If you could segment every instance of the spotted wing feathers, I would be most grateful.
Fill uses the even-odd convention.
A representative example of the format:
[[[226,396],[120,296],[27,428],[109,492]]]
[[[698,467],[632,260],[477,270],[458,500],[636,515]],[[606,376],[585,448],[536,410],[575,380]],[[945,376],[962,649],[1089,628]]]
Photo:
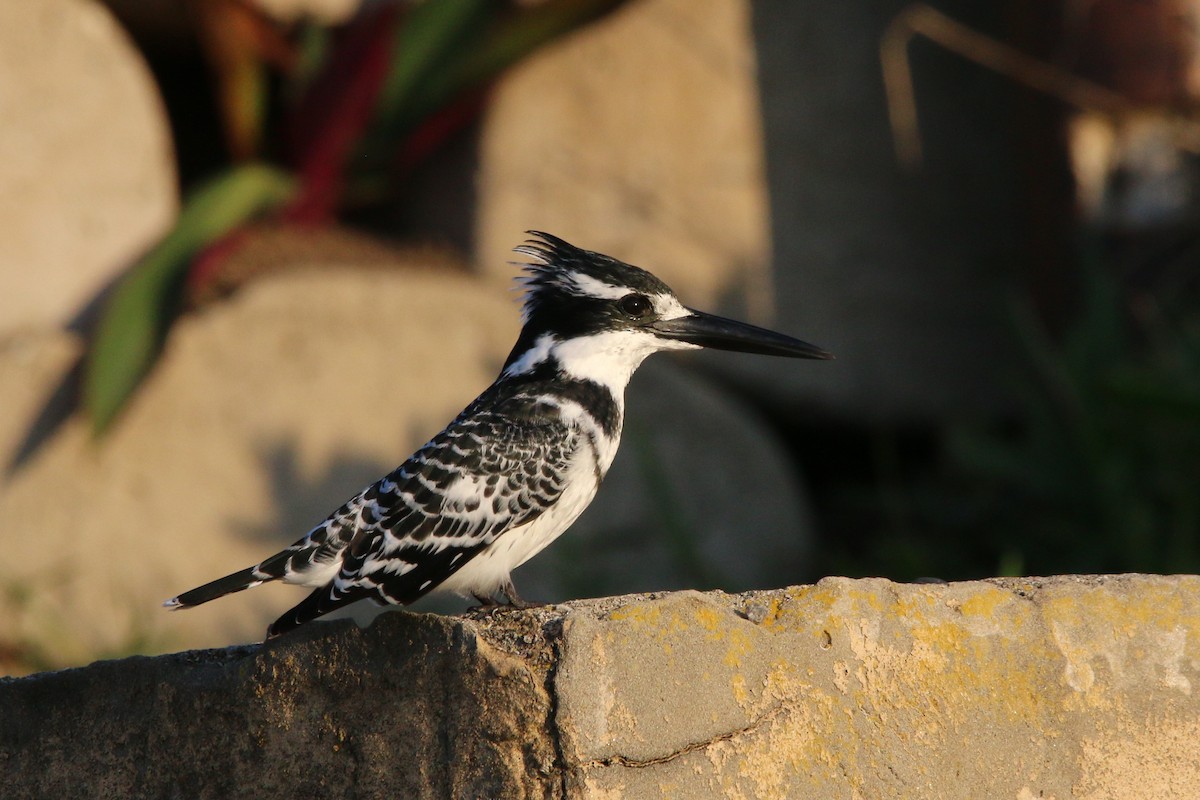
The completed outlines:
[[[271,637],[356,600],[367,598],[381,604],[408,604],[436,588],[506,531],[532,521],[555,502],[562,491],[567,464],[576,445],[576,434],[553,417],[518,419],[510,413],[467,412],[412,456],[406,463],[365,490],[341,509],[341,521],[352,517],[352,538],[344,539],[337,575],[273,624],[267,633]]]
[[[562,491],[567,462],[577,445],[575,430],[563,425],[557,414],[531,397],[486,392],[441,433],[410,457],[406,462],[347,502],[300,540],[256,566],[225,576],[165,602],[169,608],[186,608],[275,579],[316,587],[312,595],[272,626],[272,635],[366,596],[380,603],[409,603],[438,586],[509,529],[532,521],[555,502]]]

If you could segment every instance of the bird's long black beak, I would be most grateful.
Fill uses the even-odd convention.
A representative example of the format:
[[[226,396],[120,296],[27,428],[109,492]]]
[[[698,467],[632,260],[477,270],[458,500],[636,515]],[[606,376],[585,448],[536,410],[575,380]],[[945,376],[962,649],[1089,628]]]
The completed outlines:
[[[832,355],[819,347],[788,336],[748,324],[693,310],[688,308],[689,316],[657,321],[647,326],[660,336],[705,347],[739,352],[812,359],[833,359]]]

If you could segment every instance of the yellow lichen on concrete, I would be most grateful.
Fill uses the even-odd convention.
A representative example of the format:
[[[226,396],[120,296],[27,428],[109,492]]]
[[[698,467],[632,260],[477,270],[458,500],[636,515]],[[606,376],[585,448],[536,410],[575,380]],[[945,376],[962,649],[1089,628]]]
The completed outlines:
[[[829,747],[831,737],[838,729],[834,716],[834,701],[828,694],[799,678],[795,663],[777,660],[767,675],[765,690],[757,701],[747,704],[747,714],[753,723],[730,737],[716,741],[706,749],[706,755],[720,784],[721,796],[741,800],[771,800],[793,796],[795,774],[821,775],[831,779],[839,773],[838,764]]]
[[[1012,593],[998,588],[989,586],[985,589],[968,597],[956,606],[959,612],[965,617],[981,617],[987,619],[993,619],[999,608],[1015,601]]]
[[[662,606],[651,602],[645,603],[633,603],[619,608],[609,613],[606,617],[613,622],[624,623],[653,637],[654,641],[669,648],[675,636],[689,630],[690,626],[689,620],[675,610],[664,613]]]
[[[879,714],[916,713],[918,726],[937,728],[957,722],[953,717],[943,721],[938,718],[965,706],[973,714],[986,707],[1006,717],[1026,718],[1046,714],[1041,660],[1050,653],[1012,645],[1012,636],[1019,636],[1034,619],[1024,604],[1014,602],[1011,593],[986,585],[961,601],[947,594],[946,587],[887,585],[887,592],[870,592],[870,585],[859,586],[835,599],[812,592],[805,599],[819,598],[827,607],[807,609],[805,626],[819,622],[835,644],[844,637],[855,667],[850,673],[844,658],[830,664],[830,681],[859,707]],[[999,636],[1000,616],[1011,635]],[[996,695],[997,684],[1014,690]]]
[[[1056,644],[1065,660],[1064,679],[1077,693],[1077,701],[1091,707],[1108,708],[1112,705],[1111,688],[1156,686],[1191,694],[1191,681],[1181,672],[1184,662],[1194,664],[1200,658],[1199,621],[1193,613],[1185,613],[1185,594],[1174,587],[1149,583],[1134,594],[1123,592],[1118,595],[1104,587],[1087,595],[1086,602],[1074,594],[1057,595],[1047,599],[1042,608]],[[1108,678],[1098,682],[1100,673]]]
[[[606,617],[605,642],[641,659],[615,689],[633,718],[621,723],[646,732],[643,738],[626,737],[614,751],[640,754],[635,758],[599,758],[584,770],[600,787],[621,787],[624,796],[763,798],[807,796],[917,798],[1200,797],[1188,775],[1199,774],[1200,731],[1187,726],[1200,717],[1191,697],[1200,664],[1196,635],[1200,612],[1200,583],[1195,578],[1130,577],[1034,579],[938,585],[903,585],[881,580],[838,579],[746,598],[687,593],[630,605]],[[646,792],[640,776],[648,771],[674,794]],[[1121,787],[1141,786],[1137,768],[1166,771],[1132,794]],[[688,718],[698,723],[690,737],[676,726]],[[668,654],[661,638],[675,637],[676,647]],[[588,746],[603,754],[603,743],[593,738]]]
[[[768,605],[767,612],[759,625],[771,632],[792,631],[810,629],[813,618],[805,614],[808,609],[813,607],[830,608],[837,598],[837,592],[823,581],[815,585],[790,587],[773,594]]]
[[[1117,730],[1084,739],[1081,745],[1081,774],[1073,789],[1073,796],[1082,800],[1107,800],[1114,797],[1123,800],[1162,800],[1166,798],[1200,798],[1200,720],[1193,716],[1186,719],[1120,719]]]

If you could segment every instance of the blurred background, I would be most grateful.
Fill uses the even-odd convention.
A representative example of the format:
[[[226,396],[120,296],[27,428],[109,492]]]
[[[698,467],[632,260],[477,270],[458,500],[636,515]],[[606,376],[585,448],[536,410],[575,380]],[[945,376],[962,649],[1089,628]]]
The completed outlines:
[[[806,583],[830,574],[914,580],[1082,572],[1195,572],[1200,566],[1200,118],[1200,3],[1195,0],[1075,0],[787,2],[776,0],[436,0],[41,0],[0,5],[0,511],[0,675],[59,668],[102,658],[252,641],[305,590],[272,585],[176,615],[159,608],[164,598],[257,561],[294,539],[440,429],[495,376],[519,328],[512,250],[534,228],[654,270],[690,305],[770,326],[830,349],[836,362],[789,362],[719,353],[653,358],[632,381],[624,445],[597,500],[571,532],[515,575],[524,596],[544,601],[685,587],[734,591]]]

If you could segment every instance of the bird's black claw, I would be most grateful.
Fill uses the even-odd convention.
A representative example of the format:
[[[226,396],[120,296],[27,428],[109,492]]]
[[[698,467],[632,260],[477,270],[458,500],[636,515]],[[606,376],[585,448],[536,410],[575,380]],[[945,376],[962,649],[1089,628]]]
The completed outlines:
[[[520,609],[529,609],[543,607],[546,603],[530,601],[525,600],[519,596],[514,585],[510,582],[501,587],[500,591],[505,597],[507,601],[506,605],[513,608]]]

